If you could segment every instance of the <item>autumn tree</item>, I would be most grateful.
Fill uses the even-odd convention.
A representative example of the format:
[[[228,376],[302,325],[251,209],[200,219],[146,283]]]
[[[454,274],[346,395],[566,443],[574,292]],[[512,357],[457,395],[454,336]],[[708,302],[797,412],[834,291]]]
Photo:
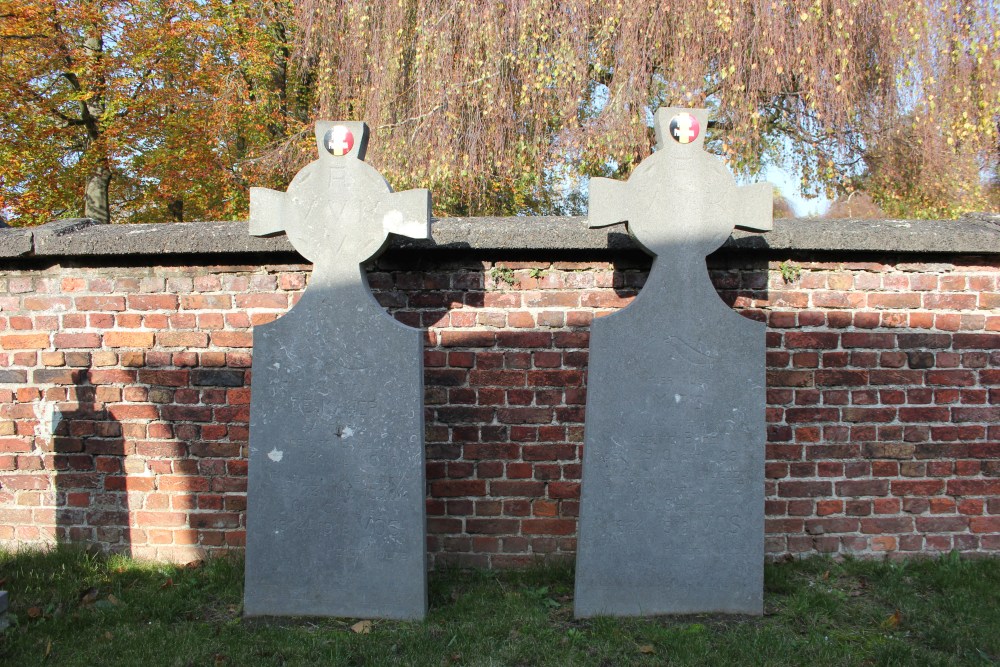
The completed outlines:
[[[790,165],[801,172],[805,191],[843,193],[867,184],[879,203],[929,215],[950,214],[982,205],[985,190],[980,174],[997,166],[997,121],[1000,114],[1000,20],[994,3],[869,0],[602,0],[436,1],[302,0],[298,3],[301,59],[315,67],[320,117],[365,119],[372,127],[371,157],[400,187],[417,183],[433,188],[439,209],[452,214],[565,210],[567,199],[560,194],[588,175],[624,175],[651,151],[650,110],[662,105],[708,106],[714,114],[708,144],[739,172],[753,175],[768,161]],[[285,142],[286,163],[307,160],[306,142]],[[917,196],[934,182],[942,192]]]
[[[270,145],[285,135],[284,117],[291,112],[288,97],[297,88],[289,82],[290,37],[285,28],[292,11],[290,2],[249,3],[242,0],[98,0],[69,2],[46,0],[0,1],[0,112],[6,139],[0,146],[0,213],[21,223],[44,222],[62,211],[104,220],[136,221],[245,216],[248,181],[256,146]]]
[[[997,123],[1000,118],[1000,12],[994,3],[861,0],[521,0],[377,1],[371,0],[0,0],[0,115],[5,141],[0,143],[0,215],[21,222],[49,220],[57,211],[125,221],[244,217],[250,185],[281,186],[315,154],[309,123],[317,117],[366,120],[374,131],[369,158],[399,187],[430,186],[438,214],[579,212],[585,204],[585,178],[594,175],[624,176],[652,150],[651,111],[662,104],[709,107],[713,114],[707,145],[743,174],[753,175],[771,161],[800,171],[805,192],[848,195],[861,188],[887,213],[940,216],[988,206],[999,189],[982,175],[998,175]]]

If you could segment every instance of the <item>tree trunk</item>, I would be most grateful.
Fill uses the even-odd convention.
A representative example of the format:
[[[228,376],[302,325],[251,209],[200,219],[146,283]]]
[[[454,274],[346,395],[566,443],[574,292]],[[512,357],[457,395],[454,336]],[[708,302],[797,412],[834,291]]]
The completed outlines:
[[[167,207],[169,213],[173,221],[179,222],[183,222],[183,206],[184,204],[183,199],[175,199],[168,202]]]
[[[109,186],[112,176],[111,170],[103,166],[96,169],[87,183],[85,194],[85,205],[84,216],[95,220],[101,223],[110,223],[109,204]]]

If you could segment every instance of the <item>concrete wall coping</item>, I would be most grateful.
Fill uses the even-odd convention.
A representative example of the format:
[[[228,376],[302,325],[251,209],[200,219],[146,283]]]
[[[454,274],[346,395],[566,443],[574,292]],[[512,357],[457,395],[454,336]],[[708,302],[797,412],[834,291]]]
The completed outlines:
[[[259,255],[262,262],[270,255],[296,255],[284,234],[264,238],[250,236],[247,221],[214,221],[148,224],[101,224],[86,218],[58,220],[33,228],[0,227],[0,258],[16,258],[144,257],[151,259],[168,255]],[[875,220],[798,218],[774,220],[774,230],[765,234],[735,231],[723,247],[722,253],[745,251],[768,253],[812,252],[971,255],[1000,255],[1000,213],[976,213],[954,220],[917,220],[883,219]],[[622,226],[588,230],[585,217],[541,217],[493,217],[445,218],[433,220],[431,241],[393,237],[391,248],[425,251],[507,251],[516,252],[539,251],[631,251],[637,248]]]

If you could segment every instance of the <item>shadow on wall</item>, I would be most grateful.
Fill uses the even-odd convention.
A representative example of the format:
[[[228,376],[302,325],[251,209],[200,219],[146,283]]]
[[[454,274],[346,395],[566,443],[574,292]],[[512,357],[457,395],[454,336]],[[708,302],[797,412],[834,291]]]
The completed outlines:
[[[379,302],[402,323],[426,329],[425,378],[429,550],[435,565],[482,567],[523,566],[541,560],[572,559],[575,554],[579,505],[590,324],[594,318],[610,314],[628,305],[644,283],[653,260],[640,252],[624,254],[614,261],[524,256],[503,260],[471,256],[442,265],[420,256],[389,252],[368,276]],[[710,260],[710,274],[723,301],[761,322],[764,314],[752,307],[767,300],[767,261],[750,258],[736,262]]]
[[[506,567],[574,556],[581,470],[589,328],[593,317],[611,313],[627,305],[643,284],[652,260],[640,253],[625,254],[614,261],[563,261],[531,257],[485,263],[477,257],[443,263],[411,253],[390,253],[367,275],[378,300],[401,323],[425,329],[425,426],[429,549],[435,564]],[[206,551],[242,546],[244,539],[247,435],[249,392],[247,368],[227,367],[224,352],[165,352],[158,337],[155,349],[114,348],[115,362],[107,366],[88,360],[84,367],[35,369],[34,383],[66,390],[46,395],[55,408],[39,427],[48,429],[56,486],[55,521],[59,540],[92,543],[139,556],[185,560],[202,557]],[[753,259],[716,261],[709,259],[709,272],[723,300],[759,320],[753,304],[767,300],[767,263]],[[206,336],[204,331],[170,334]]]
[[[67,383],[62,401],[43,403],[44,413],[39,423],[40,439],[50,438],[56,495],[56,529],[58,541],[109,545],[111,550],[129,553],[132,542],[125,470],[126,447],[122,432],[122,426],[98,398],[98,387],[88,383],[88,369],[37,369],[34,374],[34,382]],[[122,391],[104,387],[102,399],[113,398],[106,393]]]
[[[120,352],[120,368],[101,367],[35,370],[35,381],[65,385],[65,396],[44,404],[49,413],[40,420],[42,442],[49,438],[54,473],[56,534],[59,541],[85,544],[136,556],[185,562],[204,557],[209,550],[243,545],[242,512],[245,507],[245,462],[240,459],[245,438],[245,406],[228,404],[227,387],[243,387],[244,370],[207,368],[150,368],[142,351]],[[221,441],[231,434],[236,442]]]

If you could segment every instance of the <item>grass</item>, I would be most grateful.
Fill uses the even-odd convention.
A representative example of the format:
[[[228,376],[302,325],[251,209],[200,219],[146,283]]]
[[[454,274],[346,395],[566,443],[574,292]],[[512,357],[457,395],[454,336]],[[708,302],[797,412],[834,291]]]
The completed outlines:
[[[954,557],[898,563],[818,558],[766,566],[766,612],[763,617],[707,616],[575,620],[572,615],[572,570],[551,568],[524,572],[449,572],[432,574],[429,617],[422,623],[375,621],[367,634],[352,631],[353,619],[315,619],[278,622],[244,621],[241,617],[242,561],[220,557],[193,568],[138,562],[118,556],[105,557],[65,548],[48,552],[0,553],[0,587],[10,591],[12,626],[0,634],[0,664],[9,665],[266,665],[721,665],[1000,665],[1000,559],[965,560]]]

